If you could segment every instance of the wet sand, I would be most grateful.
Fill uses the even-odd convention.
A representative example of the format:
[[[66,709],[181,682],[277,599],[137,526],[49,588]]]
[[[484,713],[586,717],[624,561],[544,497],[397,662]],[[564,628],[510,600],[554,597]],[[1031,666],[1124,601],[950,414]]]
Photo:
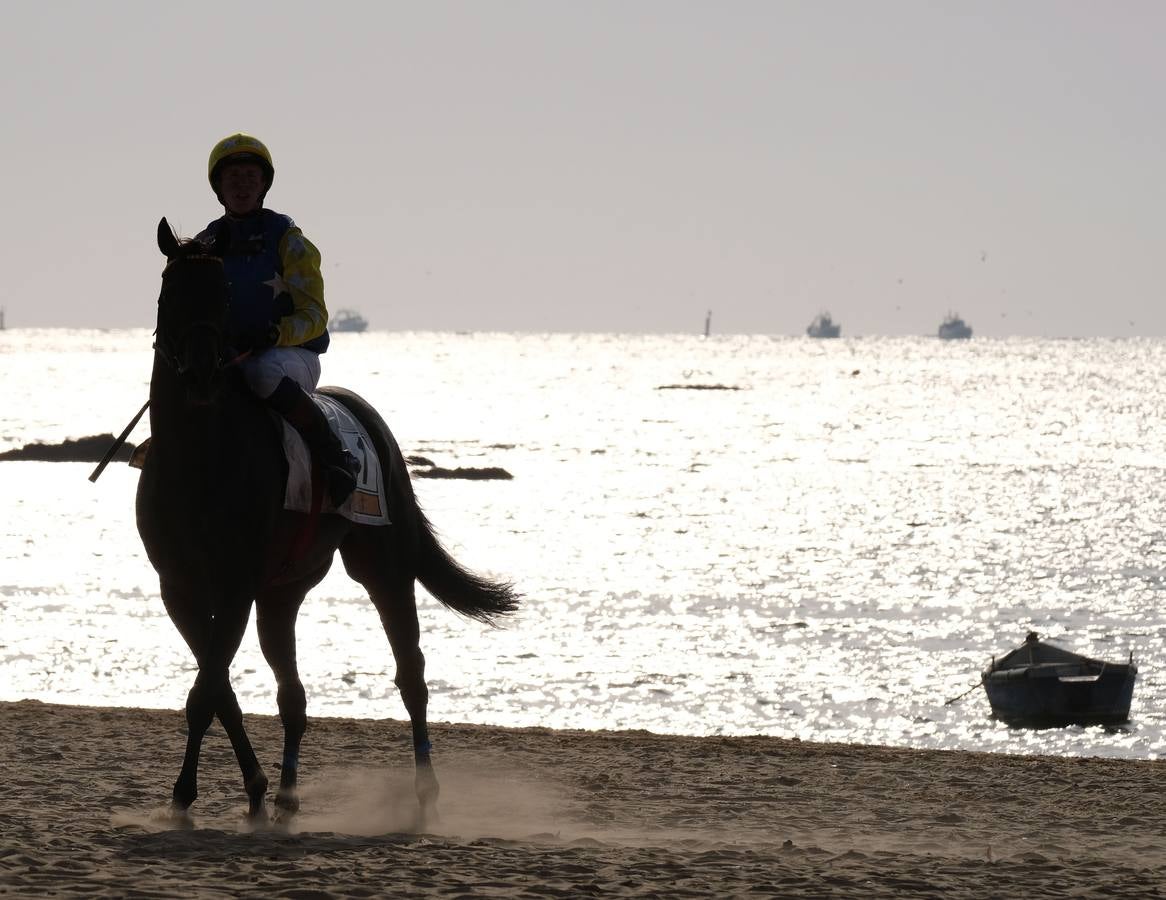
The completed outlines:
[[[442,787],[439,824],[418,830],[407,724],[397,721],[314,719],[302,750],[302,811],[289,828],[247,828],[239,773],[224,733],[216,726],[205,742],[193,830],[174,826],[164,813],[185,742],[182,712],[71,707],[27,701],[0,704],[0,895],[15,897],[261,897],[272,898],[649,896],[672,897],[1025,897],[1166,897],[1166,763],[1033,757],[818,744],[770,738],[690,738],[635,732],[570,732],[435,723],[435,764]],[[276,718],[250,715],[245,720],[268,775],[275,783],[282,739]]]

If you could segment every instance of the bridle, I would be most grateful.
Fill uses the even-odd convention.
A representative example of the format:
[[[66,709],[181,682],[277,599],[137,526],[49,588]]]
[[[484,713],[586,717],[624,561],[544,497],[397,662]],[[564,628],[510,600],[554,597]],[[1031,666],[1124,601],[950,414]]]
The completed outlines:
[[[191,336],[198,331],[208,331],[212,332],[218,351],[218,358],[220,366],[226,365],[222,354],[223,342],[222,329],[215,323],[206,321],[199,321],[191,324],[184,329],[173,342],[164,342],[158,339],[156,330],[153,348],[177,375],[186,376],[190,370],[187,364],[183,359],[182,351],[186,346]]]
[[[162,333],[162,304],[166,288],[164,283],[163,294],[159,298],[159,325],[155,330],[153,348],[157,356],[184,382],[190,371],[183,358],[183,352],[192,336],[199,331],[209,331],[213,337],[215,349],[215,372],[238,363],[250,355],[249,350],[225,362],[222,356],[227,345],[221,323],[208,319],[192,322],[180,331],[175,341],[170,341]],[[163,281],[176,263],[189,261],[212,262],[222,268],[222,257],[207,251],[207,245],[201,244],[196,252],[185,253],[176,239],[164,217],[159,223],[158,234],[159,249],[167,256],[168,261],[162,272]],[[95,482],[149,407],[151,401],[147,400],[111,446],[89,477],[90,482]],[[221,239],[216,239],[214,248],[222,243]],[[196,405],[209,405],[204,402]]]
[[[244,353],[230,360],[225,359],[226,341],[221,323],[208,319],[202,319],[187,324],[173,340],[161,333],[161,324],[155,331],[154,350],[179,377],[186,376],[190,370],[184,359],[184,350],[192,336],[200,332],[210,332],[216,349],[216,358],[219,368],[236,364],[249,354]],[[163,281],[176,264],[188,262],[213,263],[221,267],[222,263],[221,258],[205,253],[198,253],[173,258],[168,261],[162,272]]]

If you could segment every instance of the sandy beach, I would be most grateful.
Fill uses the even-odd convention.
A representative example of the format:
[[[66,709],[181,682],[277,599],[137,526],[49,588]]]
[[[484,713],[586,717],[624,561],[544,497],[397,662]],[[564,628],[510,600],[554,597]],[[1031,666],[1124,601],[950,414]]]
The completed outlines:
[[[828,897],[1166,897],[1166,766],[1158,762],[1032,757],[819,744],[768,738],[691,738],[636,732],[570,732],[437,723],[433,727],[435,763],[442,786],[439,825],[417,831],[407,726],[401,721],[313,719],[302,759],[303,810],[288,829],[249,829],[243,821],[244,800],[229,742],[216,724],[205,745],[193,829],[177,828],[162,816],[180,760],[185,728],[182,712],[76,707],[24,701],[0,704],[0,895],[16,897],[226,897],[317,898],[505,896]],[[248,715],[248,727],[270,778],[275,776],[281,735],[276,718]]]

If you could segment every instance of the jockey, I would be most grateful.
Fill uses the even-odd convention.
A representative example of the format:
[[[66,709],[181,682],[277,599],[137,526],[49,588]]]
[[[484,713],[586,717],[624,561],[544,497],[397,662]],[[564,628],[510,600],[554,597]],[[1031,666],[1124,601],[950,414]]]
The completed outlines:
[[[263,207],[263,201],[275,178],[272,157],[265,145],[253,136],[238,133],[221,140],[211,151],[208,166],[209,182],[226,211],[197,237],[210,242],[224,225],[231,239],[222,263],[230,283],[230,343],[239,353],[250,352],[239,364],[248,387],[296,428],[325,473],[330,498],[337,507],[353,492],[358,464],[333,434],[322,411],[309,396],[319,381],[321,370],[319,355],[329,347],[328,314],[324,301],[319,252],[289,217]]]

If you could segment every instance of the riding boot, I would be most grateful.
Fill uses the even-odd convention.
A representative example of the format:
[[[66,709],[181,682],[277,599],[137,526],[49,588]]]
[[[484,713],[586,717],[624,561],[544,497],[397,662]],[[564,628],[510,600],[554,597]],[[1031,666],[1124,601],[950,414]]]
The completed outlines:
[[[360,469],[358,460],[346,450],[330,428],[322,410],[300,386],[285,376],[266,402],[282,415],[302,436],[313,457],[323,469],[330,499],[334,507],[339,507],[355,489],[356,477]]]

